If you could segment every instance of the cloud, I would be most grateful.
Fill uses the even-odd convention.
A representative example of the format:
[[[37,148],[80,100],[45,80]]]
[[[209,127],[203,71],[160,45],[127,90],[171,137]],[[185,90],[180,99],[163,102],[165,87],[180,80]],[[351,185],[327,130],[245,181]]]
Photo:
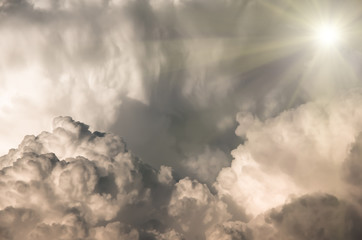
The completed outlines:
[[[361,102],[358,39],[351,35],[344,47],[328,53],[315,48],[315,43],[302,40],[310,33],[318,9],[330,9],[343,16],[356,16],[351,11],[360,7],[358,0],[342,4],[332,1],[312,6],[304,2],[288,4],[284,1],[216,0],[205,1],[195,0],[91,0],[0,0],[0,153],[12,149],[0,159],[0,239],[81,239],[90,240],[113,239],[245,239],[249,240],[280,239],[360,239],[361,192],[360,187]],[[354,17],[351,33],[361,24]],[[93,131],[86,123],[100,131]]]
[[[256,1],[168,1],[152,0],[118,1],[114,0],[70,1],[27,0],[15,1],[1,0],[0,77],[0,120],[1,132],[7,135],[0,138],[3,153],[20,142],[23,135],[50,129],[49,123],[54,116],[67,115],[89,124],[102,131],[110,131],[123,136],[143,160],[157,168],[166,162],[174,168],[183,171],[180,161],[192,155],[199,155],[207,147],[223,151],[227,154],[241,142],[234,135],[236,113],[242,110],[254,114],[263,119],[274,116],[288,108],[296,106],[315,97],[310,91],[314,88],[321,95],[327,84],[313,81],[308,80],[310,76],[299,78],[312,58],[308,46],[282,44],[289,33],[293,35],[301,26],[296,24],[296,30],[290,29],[290,20],[270,10],[269,6]],[[275,1],[275,6],[292,11],[281,1]],[[344,79],[343,83],[346,88],[354,84]]]
[[[2,239],[24,239],[29,231],[34,227],[39,220],[39,216],[33,210],[29,209],[19,208],[8,207],[1,210],[0,213],[0,235]]]
[[[250,240],[254,239],[252,234],[252,230],[247,227],[245,223],[239,222],[226,222],[226,223],[218,225],[218,226],[208,237],[208,239],[213,240],[219,239],[220,240],[232,240],[236,239],[243,240]]]
[[[172,194],[168,208],[169,215],[173,217],[175,222],[175,229],[176,229],[184,233],[187,239],[191,239],[204,238],[205,234],[217,224],[227,220],[231,217],[227,212],[225,204],[216,197],[211,194],[207,186],[192,180],[186,178],[181,180],[175,185],[175,189]],[[203,232],[199,230],[203,228]]]
[[[264,213],[259,215],[247,223],[239,222],[228,222],[221,225],[213,232],[211,239],[240,239],[251,240],[268,239],[272,240],[283,239],[297,240],[314,239],[345,239],[356,240],[360,238],[362,233],[359,227],[361,223],[362,216],[360,211],[353,204],[329,194],[319,193],[314,193],[294,198],[284,204],[271,209]]]
[[[354,142],[350,146],[347,157],[346,158],[342,165],[341,172],[341,177],[344,181],[345,193],[352,202],[354,202],[361,212],[361,205],[362,193],[360,189],[362,184],[360,171],[362,166],[360,154],[361,148],[361,131],[356,137]]]
[[[276,239],[358,239],[362,235],[358,227],[361,223],[360,205],[358,195],[336,191],[337,196],[315,192],[317,188],[307,188],[287,172],[276,171],[271,168],[263,168],[263,162],[258,162],[252,158],[252,152],[247,152],[250,139],[232,153],[235,157],[231,166],[221,170],[212,188],[190,177],[175,180],[173,168],[162,165],[158,171],[141,161],[130,152],[122,139],[114,134],[89,131],[89,126],[68,117],[58,117],[53,120],[53,132],[43,132],[37,136],[26,136],[20,146],[0,158],[1,169],[0,174],[0,232],[2,239],[76,239],[94,240],[127,238],[128,239],[217,239],[243,239],[247,240]],[[354,142],[344,144],[346,160],[339,162],[339,168],[344,174],[337,184],[358,188],[358,179],[351,169],[356,167],[359,139]],[[285,119],[297,119],[298,111],[311,111],[319,117],[314,104],[309,104],[284,114],[294,114],[294,118],[281,116],[270,121],[279,121],[276,125],[285,124]],[[265,123],[259,122],[258,129],[266,136]],[[325,185],[314,180],[321,190],[328,192],[329,188],[320,188]],[[358,94],[346,97],[346,99],[360,99]],[[329,105],[336,112],[337,102]]]
[[[206,232],[211,231],[217,225],[230,218],[225,205],[216,195],[212,194],[207,186],[189,178],[182,179],[176,183],[171,167],[163,166],[158,171],[142,162],[130,152],[121,138],[110,133],[90,132],[88,126],[69,117],[58,117],[53,120],[53,132],[43,132],[37,136],[26,136],[20,146],[0,158],[1,169],[0,173],[0,217],[1,237],[5,239],[47,239],[51,238],[62,239],[117,239],[121,238],[134,239],[186,239],[196,237],[204,238]]]
[[[219,174],[216,186],[220,194],[231,199],[241,207],[246,207],[247,211],[255,215],[276,205],[282,204],[291,196],[305,193],[323,191],[341,196],[345,196],[344,182],[341,177],[341,170],[351,145],[354,143],[362,128],[359,120],[362,114],[362,110],[358,107],[362,101],[360,91],[354,91],[327,101],[321,100],[308,103],[292,110],[286,111],[275,117],[262,121],[256,117],[249,114],[240,113],[237,118],[241,125],[236,130],[236,134],[246,137],[247,141],[232,152],[234,158],[230,168],[224,168]],[[356,144],[345,170],[351,169],[352,164],[358,164],[353,154],[358,148]]]
[[[108,223],[105,227],[98,227],[93,230],[92,235],[94,235],[94,239],[108,239],[112,240],[121,239],[126,239],[135,240],[139,239],[139,234],[137,230],[128,228],[119,222]]]
[[[172,174],[172,168],[170,167],[165,166],[161,166],[157,177],[159,182],[166,185],[170,185],[174,183],[174,180]]]
[[[278,231],[277,236],[282,239],[288,239],[289,238],[298,240],[301,239],[360,239],[362,233],[358,226],[361,224],[361,216],[354,207],[346,203],[331,195],[318,194],[316,195],[307,195],[297,199],[290,203],[285,205],[279,210],[273,210],[270,214],[268,219],[277,227]]]
[[[229,166],[229,162],[228,157],[224,152],[218,149],[213,150],[206,146],[204,152],[199,155],[195,156],[191,156],[187,159],[182,162],[187,170],[186,170],[189,175],[194,177],[200,181],[211,184],[215,181],[218,174],[221,169],[225,167]]]
[[[109,222],[118,218],[117,213],[127,206],[141,204],[147,204],[150,200],[150,189],[146,188],[142,182],[143,178],[138,161],[127,150],[122,140],[114,135],[95,132],[90,132],[87,125],[74,121],[68,117],[59,117],[54,120],[54,129],[52,133],[44,132],[37,136],[27,136],[19,147],[10,154],[1,157],[2,168],[1,173],[1,208],[14,213],[15,220],[8,224],[12,227],[16,227],[17,222],[15,217],[24,218],[18,214],[28,211],[37,217],[32,227],[23,239],[48,239],[58,235],[60,239],[70,239],[79,238],[84,239],[89,236],[89,231],[102,221]],[[111,225],[106,225],[104,231],[100,228],[94,230],[96,235],[102,236],[113,229]],[[10,239],[22,239],[17,234]],[[129,235],[135,235],[134,231],[130,230]],[[118,233],[120,237],[123,233],[120,229]],[[117,226],[122,226],[118,221]],[[60,161],[57,156],[61,157]]]

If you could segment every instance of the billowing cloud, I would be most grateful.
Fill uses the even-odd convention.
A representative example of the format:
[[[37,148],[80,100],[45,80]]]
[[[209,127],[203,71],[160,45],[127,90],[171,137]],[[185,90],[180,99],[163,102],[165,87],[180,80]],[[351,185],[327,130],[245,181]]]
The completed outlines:
[[[360,2],[356,0],[343,2],[331,0],[318,3],[296,2],[281,0],[264,1],[248,0],[131,0],[0,0],[0,154],[8,153],[0,158],[0,238],[12,240],[53,239],[82,239],[86,240],[125,239],[187,240],[192,239],[217,240],[241,239],[246,240],[361,239],[362,194],[361,159],[362,104],[360,60]],[[339,45],[327,48],[316,42],[314,34],[320,23],[337,24],[343,34]]]
[[[360,214],[357,213],[354,207],[346,203],[331,195],[316,194],[318,195],[304,196],[290,203],[285,205],[278,211],[272,211],[268,217],[268,221],[271,221],[279,230],[276,236],[280,236],[279,239],[287,238],[298,239],[357,239],[361,238],[362,234],[360,227],[362,218]]]
[[[205,151],[200,154],[195,156],[191,156],[188,158],[183,160],[182,164],[190,176],[192,176],[198,179],[203,182],[211,184],[215,181],[218,174],[220,170],[224,167],[229,166],[229,162],[228,157],[224,152],[218,149],[213,150],[206,146]]]
[[[13,149],[6,155],[0,158],[1,167],[0,176],[0,234],[3,239],[81,239],[92,240],[115,239],[232,239],[259,240],[267,238],[272,239],[358,239],[362,234],[359,227],[362,220],[358,198],[349,192],[336,192],[339,198],[329,194],[313,193],[318,189],[303,185],[287,171],[283,173],[269,168],[263,168],[262,162],[258,162],[252,158],[252,152],[247,153],[249,141],[232,153],[235,157],[230,168],[225,168],[220,172],[214,188],[188,177],[175,180],[173,168],[162,165],[158,171],[142,162],[129,151],[124,141],[119,137],[109,133],[91,132],[88,126],[69,117],[58,117],[54,119],[52,132],[43,132],[37,136],[26,136],[17,149]],[[338,184],[359,187],[358,179],[349,167],[354,164],[359,142],[357,139],[350,151],[346,145],[346,160],[339,163],[339,169],[344,175],[339,180]],[[330,188],[323,188],[324,182],[319,183],[317,176],[313,176],[319,191],[332,192]],[[307,105],[299,109],[285,114],[297,114],[300,109],[315,109]],[[358,99],[358,95],[352,95],[352,99]],[[321,159],[314,158],[310,164]]]
[[[151,171],[128,152],[124,143],[118,136],[96,132],[90,132],[87,125],[74,121],[68,117],[59,117],[54,120],[54,129],[52,133],[44,132],[37,136],[29,136],[25,137],[19,148],[2,157],[1,184],[1,206],[4,215],[15,215],[4,220],[9,226],[3,237],[7,236],[11,239],[47,239],[55,237],[62,239],[88,238],[95,234],[96,239],[113,235],[115,239],[129,235],[137,238],[139,233],[131,228],[125,223],[119,221],[125,218],[117,215],[128,206],[145,205],[152,205],[150,189],[145,186],[143,174],[154,175],[156,185],[162,186],[157,180],[155,171]],[[16,231],[16,226],[23,219],[30,222],[24,224],[28,226],[33,224],[27,233]],[[104,227],[96,227],[101,222],[105,223]],[[135,218],[131,221],[136,221],[139,216],[135,213]],[[155,214],[148,211],[147,215]],[[14,232],[10,231],[15,228]]]
[[[226,205],[216,195],[212,194],[206,185],[186,178],[176,182],[173,176],[173,169],[163,165],[158,172],[139,160],[129,151],[121,138],[112,134],[89,131],[89,127],[68,117],[59,117],[54,119],[52,132],[43,132],[37,136],[26,136],[18,148],[0,158],[1,167],[0,178],[0,236],[5,239],[144,239],[179,239],[199,237],[204,238],[205,232],[231,217],[226,210]]]
[[[322,191],[344,196],[346,194],[344,181],[342,177],[342,169],[345,164],[347,170],[352,167],[343,163],[349,154],[349,150],[362,129],[360,119],[362,115],[362,110],[359,106],[362,100],[360,92],[356,91],[340,96],[328,101],[317,101],[302,105],[296,109],[284,112],[274,118],[269,119],[263,122],[249,114],[240,113],[237,118],[241,125],[236,130],[236,134],[245,136],[248,140],[232,152],[234,159],[230,168],[225,168],[220,172],[216,185],[220,193],[233,200],[241,207],[247,207],[249,213],[257,214],[279,204],[283,204],[286,199],[293,195],[318,191]],[[355,147],[352,151],[352,156],[347,160],[349,164],[358,164],[353,154],[359,147]],[[354,174],[348,171],[348,175]],[[357,169],[356,165],[352,169]]]
[[[217,224],[225,221],[230,218],[230,217],[226,210],[226,205],[211,194],[207,186],[187,178],[181,180],[176,184],[175,189],[172,194],[168,208],[168,213],[176,220],[176,228],[180,228],[180,231],[185,232],[187,239],[192,239],[203,238],[205,233],[206,232]],[[201,233],[200,229],[205,229]]]

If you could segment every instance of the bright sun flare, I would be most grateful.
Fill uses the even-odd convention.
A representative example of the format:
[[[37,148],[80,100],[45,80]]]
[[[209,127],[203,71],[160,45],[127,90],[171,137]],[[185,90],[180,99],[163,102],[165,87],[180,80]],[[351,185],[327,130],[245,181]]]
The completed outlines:
[[[321,25],[316,31],[316,37],[320,45],[327,47],[331,47],[337,45],[341,38],[341,34],[337,26],[336,26],[329,24],[324,24],[326,25]]]

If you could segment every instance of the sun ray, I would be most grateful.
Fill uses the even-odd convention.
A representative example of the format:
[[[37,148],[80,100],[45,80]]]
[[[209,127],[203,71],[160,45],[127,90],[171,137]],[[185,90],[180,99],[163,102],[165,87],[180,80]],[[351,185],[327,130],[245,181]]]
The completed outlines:
[[[228,72],[232,72],[234,76],[228,76],[237,79],[242,75],[294,55],[299,56],[293,58],[294,64],[288,64],[289,68],[279,75],[280,81],[299,81],[288,107],[292,106],[299,93],[299,89],[313,73],[320,74],[321,78],[326,78],[328,73],[321,73],[317,66],[325,64],[326,56],[322,57],[324,53],[330,58],[338,59],[347,71],[348,63],[343,60],[344,56],[338,52],[339,47],[343,47],[352,30],[347,30],[348,20],[356,17],[349,17],[342,11],[336,11],[335,16],[331,22],[331,6],[328,6],[328,1],[309,0],[302,5],[295,1],[285,0],[279,5],[273,5],[269,1],[259,0],[258,3],[269,12],[279,17],[278,24],[258,35],[245,33],[231,37],[160,40],[144,42],[139,44],[157,44],[173,52],[183,48],[195,45],[193,49],[186,49],[189,55],[173,55],[172,64],[168,64],[162,71],[163,75],[181,71],[190,67],[207,69]],[[215,53],[212,49],[219,49],[222,45],[222,54]],[[359,29],[353,28],[355,35],[362,35]],[[350,66],[348,71],[353,71]],[[354,14],[361,12],[356,10]],[[194,56],[198,59],[193,60]]]

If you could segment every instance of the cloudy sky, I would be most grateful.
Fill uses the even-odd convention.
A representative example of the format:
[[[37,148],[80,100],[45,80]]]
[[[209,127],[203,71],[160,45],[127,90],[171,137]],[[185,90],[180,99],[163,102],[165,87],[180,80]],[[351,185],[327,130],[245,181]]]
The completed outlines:
[[[0,239],[13,240],[54,239],[115,240],[119,239],[162,240],[362,240],[362,45],[362,3],[358,0],[306,0],[302,1],[282,0],[0,0],[0,157]]]

